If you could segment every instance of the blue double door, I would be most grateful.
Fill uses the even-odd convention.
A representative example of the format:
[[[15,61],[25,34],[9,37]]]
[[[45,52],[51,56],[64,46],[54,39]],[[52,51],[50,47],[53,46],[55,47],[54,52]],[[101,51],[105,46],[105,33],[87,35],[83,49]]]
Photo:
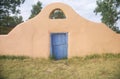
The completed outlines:
[[[68,50],[68,34],[66,33],[52,33],[51,36],[51,53],[52,57],[53,57],[58,60],[59,59],[67,58]]]

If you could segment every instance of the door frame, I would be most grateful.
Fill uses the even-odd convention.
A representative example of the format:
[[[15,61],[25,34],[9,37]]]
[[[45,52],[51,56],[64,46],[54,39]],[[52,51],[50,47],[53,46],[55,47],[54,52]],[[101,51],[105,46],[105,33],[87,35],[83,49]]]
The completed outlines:
[[[50,33],[50,58],[55,58],[53,57],[52,46],[52,34],[66,34],[67,38],[67,57],[65,58],[68,58],[68,39],[69,41],[68,36],[68,32],[52,32],[54,33]]]

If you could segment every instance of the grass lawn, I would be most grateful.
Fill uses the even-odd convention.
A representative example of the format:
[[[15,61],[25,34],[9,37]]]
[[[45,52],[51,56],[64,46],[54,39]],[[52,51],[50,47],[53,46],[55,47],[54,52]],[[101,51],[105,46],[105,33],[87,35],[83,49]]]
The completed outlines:
[[[51,59],[43,59],[37,58],[33,59],[33,58],[18,56],[20,57],[10,56],[0,56],[0,79],[120,79],[120,54],[104,54],[100,55],[94,54],[96,55],[91,55],[83,57],[76,57],[68,59],[58,60],[58,61]]]

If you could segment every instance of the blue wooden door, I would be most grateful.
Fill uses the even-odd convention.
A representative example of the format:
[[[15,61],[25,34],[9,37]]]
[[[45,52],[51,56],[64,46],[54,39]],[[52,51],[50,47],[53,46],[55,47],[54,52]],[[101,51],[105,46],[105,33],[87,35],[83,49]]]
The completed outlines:
[[[67,58],[68,42],[68,37],[67,33],[52,33],[51,36],[51,55],[56,59],[60,59]]]

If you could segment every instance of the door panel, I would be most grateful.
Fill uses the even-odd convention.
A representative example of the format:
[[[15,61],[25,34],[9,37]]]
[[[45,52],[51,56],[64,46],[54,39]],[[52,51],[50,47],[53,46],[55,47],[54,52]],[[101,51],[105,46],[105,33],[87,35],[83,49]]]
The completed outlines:
[[[52,52],[51,50],[52,56],[56,59],[68,58],[67,57],[67,50],[68,46],[67,39],[67,33],[54,33],[52,34],[51,35],[51,46]]]

